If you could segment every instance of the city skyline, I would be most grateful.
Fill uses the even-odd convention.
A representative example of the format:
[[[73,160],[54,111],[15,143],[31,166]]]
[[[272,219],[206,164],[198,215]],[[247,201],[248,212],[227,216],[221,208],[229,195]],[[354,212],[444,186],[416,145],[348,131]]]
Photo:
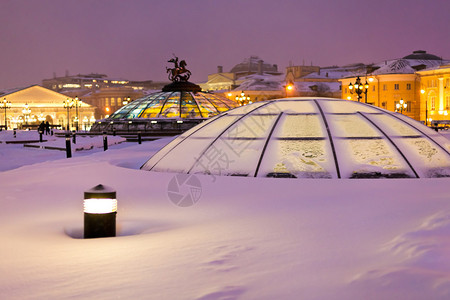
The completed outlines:
[[[102,73],[116,79],[167,81],[165,70],[173,53],[185,60],[193,74],[191,81],[198,82],[207,81],[207,75],[217,72],[217,65],[222,65],[225,72],[252,55],[257,55],[267,63],[276,64],[282,73],[288,65],[314,64],[319,66],[342,65],[357,63],[372,63],[405,56],[416,50],[423,50],[446,59],[450,58],[450,44],[445,42],[450,21],[446,15],[450,7],[450,3],[442,0],[424,1],[395,1],[359,2],[351,0],[339,1],[276,1],[261,0],[214,2],[201,0],[185,2],[181,1],[162,2],[137,0],[128,2],[116,1],[38,1],[3,1],[0,5],[0,17],[4,26],[0,30],[0,46],[2,50],[0,57],[0,89],[14,88],[34,84],[40,84],[43,79],[66,75],[66,70],[71,74]]]

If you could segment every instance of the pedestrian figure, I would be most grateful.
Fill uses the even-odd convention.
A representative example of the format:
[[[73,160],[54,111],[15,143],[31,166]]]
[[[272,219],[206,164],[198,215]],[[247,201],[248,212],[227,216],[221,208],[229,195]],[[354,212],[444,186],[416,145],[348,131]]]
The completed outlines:
[[[50,134],[50,125],[48,121],[46,121],[45,126],[45,133],[46,135]]]
[[[44,133],[45,128],[45,124],[44,121],[42,121],[38,128],[38,132],[40,133]]]

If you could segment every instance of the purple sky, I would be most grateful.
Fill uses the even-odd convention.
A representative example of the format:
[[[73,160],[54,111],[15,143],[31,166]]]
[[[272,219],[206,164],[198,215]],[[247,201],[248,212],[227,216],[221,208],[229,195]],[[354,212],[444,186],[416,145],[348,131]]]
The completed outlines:
[[[339,65],[359,62],[368,63],[402,57],[418,49],[450,59],[450,0],[379,0],[375,1],[335,0],[228,0],[224,1],[204,0],[161,1],[145,0],[114,1],[110,0],[28,0],[0,0],[0,89],[19,87],[39,83],[45,78],[52,78],[55,71],[58,76],[63,76],[67,70],[72,74],[97,72],[107,74],[112,77],[134,80],[166,80],[165,67],[170,65],[167,61],[173,53],[188,62],[188,68],[194,73],[190,81],[199,82],[207,80],[207,75],[216,72],[216,65],[223,65],[226,72],[249,55],[257,55],[268,63],[277,64],[282,71],[291,62],[298,65],[303,63],[322,66]]]

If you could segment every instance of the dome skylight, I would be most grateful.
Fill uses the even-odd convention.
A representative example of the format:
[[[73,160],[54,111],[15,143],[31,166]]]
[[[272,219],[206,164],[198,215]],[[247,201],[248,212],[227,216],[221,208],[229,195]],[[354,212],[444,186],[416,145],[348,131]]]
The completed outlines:
[[[438,133],[406,116],[369,105],[351,101],[327,98],[290,98],[256,103],[230,110],[204,122],[184,133],[158,152],[142,166],[142,170],[230,176],[306,178],[411,178],[446,177],[450,176],[450,143]]]

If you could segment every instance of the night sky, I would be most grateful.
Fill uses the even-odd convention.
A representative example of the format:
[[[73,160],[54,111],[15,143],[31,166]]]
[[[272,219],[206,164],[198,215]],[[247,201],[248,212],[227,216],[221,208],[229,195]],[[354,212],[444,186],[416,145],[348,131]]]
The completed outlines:
[[[127,1],[97,0],[88,1],[84,0],[69,1],[65,0],[0,0],[0,89],[21,87],[33,84],[40,84],[42,79],[62,76],[68,71],[71,75],[95,72],[106,74],[110,77],[134,80],[167,80],[165,67],[170,65],[167,61],[174,53],[181,59],[185,59],[193,74],[191,81],[198,82],[207,81],[207,75],[216,72],[218,65],[223,65],[226,72],[249,55],[257,55],[268,63],[277,64],[282,72],[289,63],[325,66],[355,63],[371,63],[405,56],[415,50],[421,50],[450,59],[450,0],[379,0],[375,1],[353,0],[239,0],[192,0],[172,1],[131,0]]]

